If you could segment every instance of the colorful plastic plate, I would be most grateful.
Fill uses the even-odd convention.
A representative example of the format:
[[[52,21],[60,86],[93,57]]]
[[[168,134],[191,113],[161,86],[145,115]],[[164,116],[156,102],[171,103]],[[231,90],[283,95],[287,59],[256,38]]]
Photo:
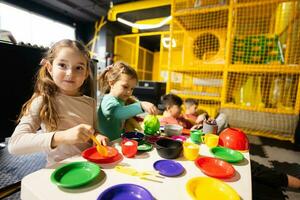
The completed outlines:
[[[178,176],[184,172],[184,167],[179,163],[175,161],[171,160],[157,160],[153,165],[154,169],[158,171],[162,175],[171,177],[176,176]]]
[[[90,182],[96,178],[99,175],[100,171],[100,167],[97,165],[93,163],[89,162],[74,162],[72,163],[66,164],[58,168],[52,173],[51,178],[52,183],[53,183],[61,187],[70,188],[75,188],[86,184]]]
[[[139,143],[138,148],[137,146],[138,151],[148,151],[152,150],[153,146],[150,144],[144,141],[143,141]]]
[[[182,141],[182,142],[186,140],[186,137],[181,135],[177,136],[173,136],[171,137],[173,140],[177,140]]]
[[[142,133],[135,131],[130,131],[132,132],[127,132],[123,133],[121,137],[124,139],[128,139],[137,141],[138,142],[142,141],[144,139],[145,135]]]
[[[156,140],[157,142],[160,138],[160,136],[156,135],[152,136],[146,136],[146,140],[147,142],[152,144],[156,143]]]
[[[86,159],[92,162],[97,163],[108,163],[113,162],[118,155],[118,150],[113,147],[106,146],[106,147],[108,151],[108,155],[105,157],[100,155],[97,151],[96,147],[92,147],[87,149],[83,151],[81,155]]]
[[[238,151],[231,149],[223,147],[213,147],[215,148],[211,148],[211,150],[210,150],[215,157],[226,161],[229,162],[233,163],[238,162],[243,160],[244,158],[243,154]]]
[[[240,200],[240,198],[238,194],[234,189],[224,182],[214,178],[206,177],[196,177],[189,180],[186,185],[186,189],[189,195],[194,199],[201,199],[208,200],[212,199],[233,200]]]
[[[227,163],[227,162],[216,158],[208,157],[199,157],[201,158],[197,158],[195,161],[196,166],[201,169],[202,172],[209,176],[219,178],[228,178],[232,177],[235,173],[235,169],[233,168],[231,164]]]
[[[132,184],[119,184],[111,187],[110,187],[101,193],[97,200],[154,200],[154,199],[150,192],[146,189],[145,188],[138,185]]]
[[[97,163],[102,164],[108,164],[116,162],[121,160],[123,157],[119,152],[117,155],[109,159],[100,161]]]
[[[190,135],[190,131],[191,133],[190,129],[187,129],[183,128],[182,133],[182,134],[186,135]]]

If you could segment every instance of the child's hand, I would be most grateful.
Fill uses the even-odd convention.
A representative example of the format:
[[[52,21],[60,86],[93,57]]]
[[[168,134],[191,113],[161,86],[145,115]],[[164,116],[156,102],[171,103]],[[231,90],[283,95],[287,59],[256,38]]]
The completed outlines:
[[[198,125],[194,125],[191,129],[192,130],[199,130],[204,127],[203,126],[202,124],[196,124]]]
[[[207,113],[202,113],[204,114],[199,115],[196,120],[195,123],[196,124],[201,124],[202,125],[204,121],[205,121],[207,117]]]
[[[104,146],[108,146],[107,145],[109,141],[109,139],[105,136],[104,136],[99,133],[97,135],[96,133],[96,138],[100,143],[101,144]]]
[[[83,143],[87,142],[90,138],[90,134],[94,134],[95,131],[93,127],[89,125],[85,124],[81,124],[72,128],[62,131],[56,132],[53,137],[52,139],[51,146],[53,148],[59,145],[60,144],[72,144]]]
[[[158,110],[155,105],[149,102],[143,101],[141,101],[141,106],[143,109],[145,111],[152,115],[156,115],[158,114]]]

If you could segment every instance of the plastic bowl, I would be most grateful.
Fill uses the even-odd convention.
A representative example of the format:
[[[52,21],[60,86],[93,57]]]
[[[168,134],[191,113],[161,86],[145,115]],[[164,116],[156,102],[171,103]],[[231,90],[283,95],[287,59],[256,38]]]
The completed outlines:
[[[177,140],[183,142],[184,140],[185,142],[187,138],[185,136],[181,135],[177,136],[176,135],[171,137],[173,140]]]
[[[159,155],[160,156],[163,158],[170,159],[174,159],[179,157],[183,149],[182,142],[175,140],[164,138],[160,138],[156,143],[156,148]]]
[[[122,138],[125,139],[134,140],[138,142],[144,141],[143,140],[145,136],[143,133],[135,131],[130,131],[132,132],[127,132],[123,134],[122,133]]]
[[[239,129],[233,128],[227,128],[221,132],[219,136],[219,145],[225,147],[235,150],[246,151],[244,150],[249,150],[249,142],[247,137],[245,133]]]
[[[175,124],[168,124],[164,126],[164,133],[168,136],[180,135],[182,133],[183,127],[179,125]]]

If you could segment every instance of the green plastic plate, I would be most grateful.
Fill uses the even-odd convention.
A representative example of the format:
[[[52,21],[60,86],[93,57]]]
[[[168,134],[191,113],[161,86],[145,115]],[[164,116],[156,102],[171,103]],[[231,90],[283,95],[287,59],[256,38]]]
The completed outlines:
[[[143,141],[144,142],[141,142],[138,146],[138,151],[149,151],[154,147],[152,145],[148,143]]]
[[[211,149],[211,151],[214,156],[215,157],[226,161],[229,162],[233,163],[238,162],[243,160],[244,158],[243,154],[238,151],[229,148],[221,147],[215,147]]]
[[[90,182],[96,178],[99,175],[100,171],[100,167],[97,165],[90,162],[72,162],[59,167],[52,173],[51,178],[52,183],[53,183],[61,187],[68,188],[74,188],[82,186]]]

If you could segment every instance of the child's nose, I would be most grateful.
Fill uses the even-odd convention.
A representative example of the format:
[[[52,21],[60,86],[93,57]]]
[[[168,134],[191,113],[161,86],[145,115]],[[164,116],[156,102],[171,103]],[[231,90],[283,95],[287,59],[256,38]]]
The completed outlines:
[[[72,69],[70,68],[66,70],[66,75],[70,76],[71,74],[72,76]]]

